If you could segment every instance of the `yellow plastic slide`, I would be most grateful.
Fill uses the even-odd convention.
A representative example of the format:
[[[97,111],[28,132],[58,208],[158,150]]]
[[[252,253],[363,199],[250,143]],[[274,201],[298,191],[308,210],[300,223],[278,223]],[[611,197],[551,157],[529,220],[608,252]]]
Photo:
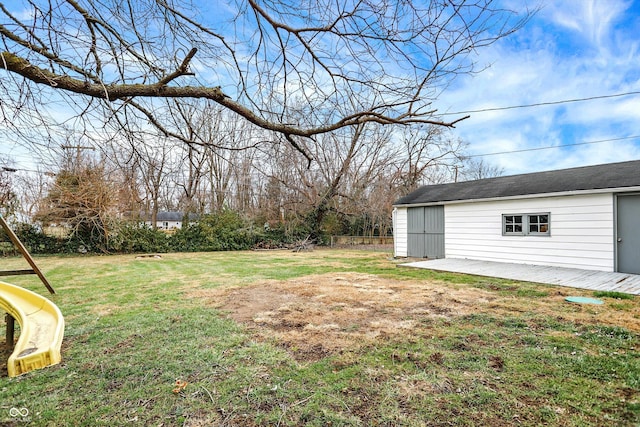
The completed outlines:
[[[60,350],[64,332],[64,319],[58,307],[48,299],[26,289],[0,281],[0,309],[5,311],[13,317],[20,325],[20,335],[13,351],[7,362],[8,376],[13,377],[37,369],[60,363],[61,359]]]

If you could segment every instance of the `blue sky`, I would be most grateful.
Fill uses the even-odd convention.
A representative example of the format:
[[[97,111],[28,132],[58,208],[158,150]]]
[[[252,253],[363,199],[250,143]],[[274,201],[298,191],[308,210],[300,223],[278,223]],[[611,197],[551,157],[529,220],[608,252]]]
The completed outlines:
[[[534,104],[636,92],[631,95],[535,107],[471,113],[471,118],[459,124],[453,133],[469,143],[469,154],[473,155],[534,149],[538,150],[479,157],[487,162],[504,168],[505,175],[640,159],[640,45],[640,1],[598,0],[547,0],[538,14],[522,29],[508,38],[478,52],[476,59],[479,68],[488,67],[476,75],[459,78],[435,103],[440,112],[454,112]],[[513,8],[523,7],[524,1],[506,1]],[[562,148],[570,144],[582,144]]]
[[[471,118],[459,123],[453,134],[469,143],[468,154],[509,153],[478,157],[486,162],[502,167],[505,174],[513,174],[620,161],[640,159],[640,44],[640,0],[542,0],[542,9],[523,29],[491,46],[480,49],[475,58],[479,74],[458,77],[433,105],[443,114],[623,94],[630,95],[533,107],[471,113]],[[17,162],[24,165],[31,157],[6,141],[0,145],[2,153],[12,155]],[[526,5],[535,6],[538,0],[503,0],[507,7],[521,11]],[[453,119],[461,115],[453,114],[445,118]]]

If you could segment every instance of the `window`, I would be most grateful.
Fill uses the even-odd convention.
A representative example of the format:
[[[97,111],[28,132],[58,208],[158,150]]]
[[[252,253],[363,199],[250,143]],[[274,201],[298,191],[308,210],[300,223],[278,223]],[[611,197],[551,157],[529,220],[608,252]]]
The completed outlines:
[[[504,215],[503,218],[504,226],[503,231],[504,229],[504,234],[522,234],[523,229],[522,225],[522,215]]]
[[[538,215],[528,215],[529,230],[529,234],[548,234],[549,227],[548,214],[542,214]]]
[[[546,236],[550,235],[550,213],[538,213],[536,214],[506,214],[502,215],[502,235],[537,235]]]

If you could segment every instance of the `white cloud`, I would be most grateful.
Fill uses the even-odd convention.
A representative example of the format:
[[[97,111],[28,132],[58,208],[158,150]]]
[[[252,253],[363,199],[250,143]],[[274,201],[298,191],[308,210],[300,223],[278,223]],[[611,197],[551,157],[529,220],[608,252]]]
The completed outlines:
[[[542,12],[548,15],[550,20],[556,24],[562,26],[579,34],[594,46],[599,47],[601,51],[605,52],[612,32],[612,27],[620,16],[630,7],[632,2],[616,1],[610,0],[606,1],[598,0],[565,0],[561,1],[552,1]]]
[[[438,101],[439,112],[450,112],[530,104],[636,91],[640,91],[640,64],[637,60],[638,44],[634,18],[624,14],[630,2],[614,1],[575,1],[552,2],[533,20],[513,37],[479,52],[478,64],[492,64],[489,68],[477,75],[459,80]],[[459,124],[456,133],[470,144],[471,154],[478,154],[580,143],[580,142],[640,135],[640,95],[615,98],[472,114],[471,118]],[[485,157],[488,162],[502,166],[508,174],[627,160],[640,158],[640,139],[581,145],[570,148],[545,150]]]

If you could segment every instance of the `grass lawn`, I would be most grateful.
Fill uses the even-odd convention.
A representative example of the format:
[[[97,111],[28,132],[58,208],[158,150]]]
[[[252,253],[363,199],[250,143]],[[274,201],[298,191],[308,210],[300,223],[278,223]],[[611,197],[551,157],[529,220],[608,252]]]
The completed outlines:
[[[66,322],[61,364],[9,379],[6,375],[6,351],[0,363],[0,425],[75,426],[377,426],[540,426],[640,426],[640,299],[600,293],[604,306],[570,304],[563,299],[569,295],[594,296],[592,292],[534,284],[402,268],[387,253],[321,249],[301,254],[286,251],[165,254],[158,258],[127,256],[39,257],[36,261],[58,293],[49,298],[60,307]],[[46,295],[47,291],[35,276],[18,276],[3,279]],[[21,258],[3,258],[0,270],[26,268]],[[13,408],[29,410],[18,414]]]

